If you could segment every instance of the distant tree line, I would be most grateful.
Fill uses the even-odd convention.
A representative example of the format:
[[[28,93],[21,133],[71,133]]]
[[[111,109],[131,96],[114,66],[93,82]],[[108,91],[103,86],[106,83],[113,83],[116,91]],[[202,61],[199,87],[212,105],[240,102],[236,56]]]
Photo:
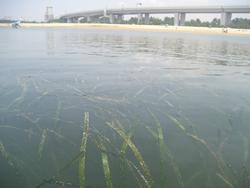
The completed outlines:
[[[194,20],[194,19],[189,20],[191,21],[186,21],[185,24],[186,26],[201,27],[221,27],[220,23],[220,19],[215,18],[210,22],[207,21],[203,22],[199,19]]]
[[[201,27],[221,27],[220,23],[220,19],[216,18],[215,18],[211,21],[202,21],[199,19],[191,19],[190,21],[186,21],[185,24],[185,26]],[[227,27],[250,29],[250,19],[239,18],[235,18],[233,20],[232,18],[231,24]],[[174,25],[174,18],[172,17],[166,17],[163,19],[158,18],[154,17],[150,17],[149,21],[149,25]],[[114,23],[125,24],[145,24],[145,18],[143,18],[140,20],[138,20],[138,17],[132,17],[128,20],[123,20],[121,21],[117,20],[116,19]],[[99,23],[109,23],[109,18],[105,17],[101,17],[103,18],[96,18],[92,20],[92,22]],[[81,20],[81,23],[87,23],[87,19],[86,18]]]
[[[167,17],[162,20],[163,19],[152,17],[150,17],[149,22],[150,25],[174,25],[174,18]],[[128,20],[120,20],[116,19],[115,18],[114,23],[121,24],[145,24],[145,18],[143,18],[140,20],[139,21],[138,17],[132,17]],[[108,23],[110,22],[108,17],[103,17],[99,18],[94,18],[93,17],[92,22],[97,23]],[[87,23],[87,19],[85,18],[80,21],[82,23]]]
[[[192,20],[185,22],[186,27],[187,26],[208,27],[221,27],[220,23],[220,19],[215,18],[210,22],[203,22],[199,20],[201,19]],[[231,22],[228,27],[235,28],[239,28],[250,29],[250,19],[238,18],[234,18]]]
[[[211,21],[204,21],[204,22],[199,19],[191,19],[190,21],[186,21],[185,24],[185,26],[202,27],[222,27],[220,24],[220,19],[215,18]],[[229,26],[230,27],[235,28],[239,28],[250,29],[250,19],[238,18],[233,18]],[[150,17],[149,24],[152,25],[174,25],[174,18],[172,17],[166,17],[163,19],[158,18]],[[137,24],[138,22],[138,18],[134,17],[133,17],[129,19],[131,20],[124,21],[122,22],[129,24]],[[144,24],[146,20],[142,19],[141,22],[139,21],[140,24]]]
[[[236,18],[234,19],[233,19],[230,25],[231,27],[236,28],[241,28],[250,29],[250,19]]]

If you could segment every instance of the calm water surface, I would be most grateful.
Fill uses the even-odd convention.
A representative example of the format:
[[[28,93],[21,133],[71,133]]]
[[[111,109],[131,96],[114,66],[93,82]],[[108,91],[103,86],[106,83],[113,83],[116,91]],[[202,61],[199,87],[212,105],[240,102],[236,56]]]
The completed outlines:
[[[23,187],[27,188],[42,187],[80,187],[79,179],[86,178],[86,188],[118,187],[197,188],[249,188],[250,182],[250,37],[196,35],[181,33],[157,33],[99,30],[78,30],[0,29],[0,188]],[[84,177],[79,175],[80,146],[83,137],[88,137],[86,148],[86,167]],[[89,115],[89,130],[84,132],[84,119]]]

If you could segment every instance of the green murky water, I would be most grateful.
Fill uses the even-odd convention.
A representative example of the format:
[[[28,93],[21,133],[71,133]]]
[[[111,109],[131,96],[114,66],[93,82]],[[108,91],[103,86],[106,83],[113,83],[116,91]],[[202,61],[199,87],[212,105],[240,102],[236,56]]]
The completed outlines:
[[[1,29],[0,34],[0,187],[7,188],[23,187],[28,188],[80,187],[95,188],[101,187],[128,188],[134,187],[191,188],[249,188],[250,182],[250,38],[242,37],[196,35],[181,33],[157,33],[99,30],[17,30]]]

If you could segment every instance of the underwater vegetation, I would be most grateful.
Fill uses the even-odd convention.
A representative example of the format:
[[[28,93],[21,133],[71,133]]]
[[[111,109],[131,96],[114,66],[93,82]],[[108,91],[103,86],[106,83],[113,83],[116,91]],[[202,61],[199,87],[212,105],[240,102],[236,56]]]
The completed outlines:
[[[112,188],[119,187],[164,188],[170,187],[181,188],[202,187],[213,188],[248,188],[250,184],[249,125],[249,108],[240,106],[230,109],[215,104],[224,98],[220,93],[206,88],[206,99],[213,102],[207,103],[202,99],[187,99],[186,92],[192,90],[191,96],[196,92],[203,91],[203,86],[197,85],[180,84],[176,87],[176,80],[170,78],[167,87],[156,84],[149,77],[146,82],[138,81],[140,86],[128,92],[124,86],[111,91],[104,85],[87,83],[78,74],[71,83],[60,85],[52,79],[33,75],[33,76],[18,76],[14,90],[6,89],[6,85],[0,87],[0,163],[5,167],[0,171],[12,173],[14,177],[18,177],[27,188],[58,187],[77,187],[82,188],[103,187]]]
[[[127,112],[128,106],[133,105],[140,95],[147,95],[146,91],[150,86],[144,87],[138,91],[130,98],[119,98],[83,93],[81,89],[76,88],[71,90],[72,101],[77,101],[69,105],[66,100],[50,91],[46,86],[50,81],[36,81],[31,78],[23,78],[18,81],[20,88],[13,99],[8,98],[7,95],[2,94],[1,98],[6,98],[7,104],[1,106],[0,112],[1,116],[0,123],[0,162],[5,164],[5,171],[15,171],[14,176],[18,176],[27,187],[45,188],[50,187],[76,187],[83,188],[102,187],[113,188],[118,187],[165,188],[169,187],[184,188],[205,187],[210,188],[248,188],[250,184],[249,133],[248,120],[240,110],[235,113],[228,113],[214,106],[210,110],[220,119],[216,119],[224,126],[216,127],[212,121],[210,127],[203,127],[184,110],[178,110],[178,104],[173,100],[180,97],[176,92],[164,89],[159,94],[161,99],[150,105],[147,101],[140,100],[142,107],[134,105],[135,111],[131,108]],[[158,108],[166,96],[168,99],[167,104],[171,104],[164,110]],[[89,111],[84,112],[82,106]],[[81,103],[77,102],[81,99]]]
[[[79,186],[82,188],[88,187],[86,175],[87,171],[86,164],[88,158],[87,153],[88,153],[87,142],[90,136],[100,153],[102,168],[106,187],[110,188],[114,187],[112,181],[112,173],[110,165],[111,159],[113,157],[118,158],[121,164],[135,176],[137,184],[135,187],[165,187],[170,186],[167,181],[168,177],[164,170],[168,165],[171,169],[176,179],[177,187],[189,187],[196,184],[195,183],[201,176],[207,173],[206,169],[201,169],[192,175],[185,181],[183,180],[182,173],[179,166],[164,139],[163,127],[162,126],[156,115],[149,111],[155,124],[155,127],[146,127],[156,141],[156,145],[159,151],[160,157],[160,166],[159,173],[161,177],[159,178],[160,182],[156,185],[155,183],[149,167],[140,151],[135,144],[130,133],[126,133],[122,124],[117,120],[110,122],[106,122],[106,125],[116,133],[120,138],[122,144],[121,144],[120,148],[115,148],[114,144],[111,143],[110,139],[98,131],[91,128],[88,111],[84,113],[84,122],[82,140],[80,147],[80,153],[61,170],[62,171],[66,170],[77,161],[79,161]],[[205,151],[207,156],[209,154],[215,164],[215,172],[214,177],[218,178],[215,180],[211,178],[212,174],[208,174],[208,181],[205,185],[216,187],[219,185],[223,187],[227,187],[231,188],[236,187],[247,187],[249,183],[247,179],[238,179],[237,174],[227,165],[222,157],[217,154],[211,149],[206,141],[196,135],[194,135],[186,130],[185,126],[170,114],[165,114],[173,123],[181,131],[189,138]],[[52,178],[45,181],[36,187],[42,187],[42,185],[51,184],[55,185],[60,183]],[[248,160],[248,147],[246,146],[247,139],[244,137],[244,161]],[[132,160],[126,155],[129,149],[134,156],[134,160]],[[61,186],[74,186],[70,183],[62,183],[61,181]],[[215,181],[219,184],[214,184]]]

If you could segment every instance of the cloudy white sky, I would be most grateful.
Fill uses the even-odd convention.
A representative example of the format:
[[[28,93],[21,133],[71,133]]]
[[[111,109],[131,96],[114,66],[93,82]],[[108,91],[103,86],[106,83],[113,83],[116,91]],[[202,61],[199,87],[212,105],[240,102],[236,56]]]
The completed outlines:
[[[176,6],[187,5],[185,6],[196,5],[246,5],[250,6],[250,0],[0,0],[0,18],[7,17],[14,19],[18,19],[22,18],[28,20],[43,20],[46,6],[53,6],[54,10],[54,15],[58,17],[63,14],[78,11],[97,9],[113,8],[124,7],[136,7],[137,2],[141,2],[143,6]],[[195,15],[189,15],[189,19],[195,17]],[[209,17],[203,16],[204,20]],[[217,16],[215,15],[210,15],[210,17]],[[245,16],[243,15],[235,15],[238,16]]]

